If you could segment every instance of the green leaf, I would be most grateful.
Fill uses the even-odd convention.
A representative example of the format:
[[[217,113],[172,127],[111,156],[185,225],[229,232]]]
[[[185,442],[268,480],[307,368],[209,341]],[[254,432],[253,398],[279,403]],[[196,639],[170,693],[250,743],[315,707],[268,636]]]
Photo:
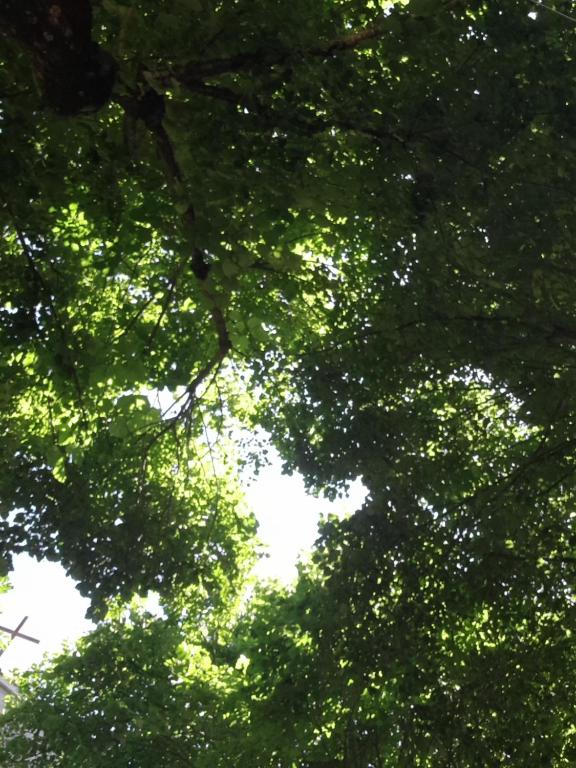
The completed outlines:
[[[53,466],[52,473],[55,479],[60,483],[65,483],[67,479],[66,462],[66,457],[60,455],[60,457]]]
[[[231,259],[225,259],[221,261],[222,265],[222,269],[226,277],[231,278],[235,277],[239,273],[240,269],[239,265]]]

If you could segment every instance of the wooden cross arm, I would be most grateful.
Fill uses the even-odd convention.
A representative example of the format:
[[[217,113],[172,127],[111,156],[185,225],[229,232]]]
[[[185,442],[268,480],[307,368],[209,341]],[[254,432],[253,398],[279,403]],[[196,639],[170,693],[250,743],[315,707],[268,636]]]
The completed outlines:
[[[34,643],[38,644],[40,641],[19,631],[25,620],[19,624],[17,628],[13,630],[4,626],[0,625],[0,631],[3,631],[10,635],[12,639],[16,638],[16,637],[27,640]]]

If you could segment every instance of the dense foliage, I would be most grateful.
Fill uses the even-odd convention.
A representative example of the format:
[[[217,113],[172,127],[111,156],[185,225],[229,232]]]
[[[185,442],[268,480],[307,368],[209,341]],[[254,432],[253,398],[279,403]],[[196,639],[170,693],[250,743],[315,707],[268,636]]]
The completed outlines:
[[[571,766],[576,762],[574,612],[576,453],[576,288],[574,192],[576,180],[575,24],[568,1],[414,0],[407,2],[203,0],[34,0],[0,7],[1,227],[1,558],[23,551],[63,562],[104,622],[73,651],[23,681],[24,698],[5,718],[2,764],[70,766],[275,766],[305,768],[365,768],[391,766]],[[245,596],[255,525],[241,501],[238,467],[259,446],[237,447],[238,435],[265,429],[290,470],[300,470],[312,490],[332,495],[360,476],[370,495],[350,520],[324,522],[316,551],[292,590],[264,586]],[[163,612],[154,618],[137,601],[151,588],[162,595]]]

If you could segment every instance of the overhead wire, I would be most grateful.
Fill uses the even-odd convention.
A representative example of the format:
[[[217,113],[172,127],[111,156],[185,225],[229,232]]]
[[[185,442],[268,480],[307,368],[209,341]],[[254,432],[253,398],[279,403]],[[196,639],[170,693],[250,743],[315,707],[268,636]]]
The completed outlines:
[[[576,16],[572,16],[560,11],[555,8],[544,3],[539,0],[529,0],[534,6],[545,9],[576,24]]]

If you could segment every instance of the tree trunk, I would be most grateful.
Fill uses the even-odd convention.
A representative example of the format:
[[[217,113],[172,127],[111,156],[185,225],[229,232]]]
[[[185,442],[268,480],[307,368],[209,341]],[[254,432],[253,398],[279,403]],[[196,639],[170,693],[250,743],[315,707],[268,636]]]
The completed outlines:
[[[116,67],[114,59],[92,40],[92,8],[90,0],[4,0],[0,5],[0,21],[6,34],[31,53],[38,82],[47,105],[61,115],[73,115],[86,111],[94,111],[105,105],[109,101],[114,83]]]

